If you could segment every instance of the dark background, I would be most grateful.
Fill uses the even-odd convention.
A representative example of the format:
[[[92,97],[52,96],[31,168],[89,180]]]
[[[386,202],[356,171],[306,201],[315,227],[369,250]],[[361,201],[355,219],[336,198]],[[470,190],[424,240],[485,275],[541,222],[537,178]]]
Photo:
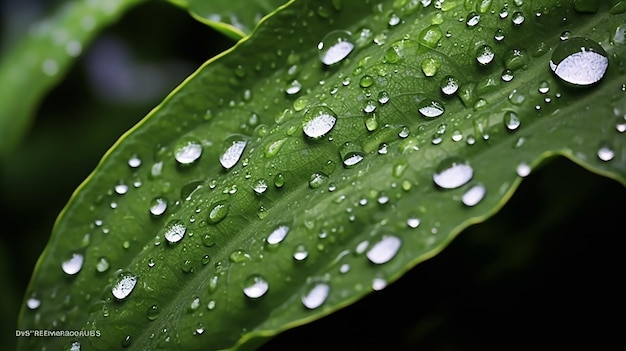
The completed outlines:
[[[529,176],[504,208],[487,222],[469,228],[438,256],[416,267],[395,283],[332,315],[310,324],[287,331],[263,346],[263,350],[289,349],[418,350],[493,350],[589,348],[594,349],[623,349],[625,345],[626,317],[624,299],[626,189],[615,181],[596,176],[563,159],[555,159]],[[105,29],[72,66],[66,77],[41,103],[32,127],[21,144],[0,167],[0,349],[14,349],[17,314],[36,261],[46,244],[54,221],[74,190],[88,175],[101,157],[117,138],[151,110],[170,91],[205,61],[234,44],[218,33],[195,21],[184,11],[163,2],[152,1],[129,11],[117,24]],[[0,50],[5,50],[34,19],[46,13],[54,3],[34,0],[2,0]]]

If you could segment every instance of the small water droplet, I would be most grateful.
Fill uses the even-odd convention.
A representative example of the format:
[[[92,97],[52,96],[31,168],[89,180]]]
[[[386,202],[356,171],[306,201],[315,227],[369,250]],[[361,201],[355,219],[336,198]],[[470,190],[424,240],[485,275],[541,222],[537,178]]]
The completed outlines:
[[[398,25],[401,21],[400,17],[395,13],[391,13],[388,20],[388,25],[391,27]]]
[[[178,242],[183,239],[187,229],[183,222],[180,220],[175,219],[168,222],[165,227],[164,238],[170,243],[174,243]]]
[[[302,84],[297,80],[294,80],[286,87],[285,92],[288,95],[294,95],[300,92],[302,88]]]
[[[355,166],[364,159],[365,155],[362,150],[357,144],[350,142],[345,142],[339,149],[339,153],[345,168],[351,168]]]
[[[467,206],[470,207],[477,205],[484,197],[486,193],[486,189],[484,185],[480,184],[476,184],[469,189],[463,194],[462,199],[462,203]]]
[[[138,277],[128,272],[121,272],[118,276],[115,284],[112,289],[112,293],[115,298],[119,300],[122,300],[126,298],[131,294],[135,287],[138,279]]]
[[[490,46],[486,45],[482,45],[477,49],[476,54],[476,60],[480,65],[485,66],[489,64],[494,60],[495,54]]]
[[[327,174],[321,173],[314,173],[310,176],[309,183],[309,188],[314,189],[318,188],[325,183],[328,178]]]
[[[202,146],[200,142],[195,139],[189,138],[184,138],[176,144],[174,156],[177,162],[182,165],[188,165],[192,164],[198,160],[202,154]]]
[[[266,242],[271,245],[275,245],[280,243],[284,240],[288,233],[290,228],[284,225],[282,225],[278,227],[271,233],[269,235],[266,239]]]
[[[438,44],[443,36],[443,33],[439,26],[440,25],[432,25],[421,31],[419,38],[421,43],[428,47],[432,48],[436,48]]]
[[[77,253],[73,253],[71,257],[67,260],[62,263],[62,271],[69,275],[74,275],[78,273],[82,268],[84,260],[84,256],[81,254]]]
[[[426,119],[433,119],[438,117],[442,115],[445,111],[444,104],[436,100],[424,99],[419,103],[418,108],[419,113]]]
[[[109,269],[110,265],[110,264],[107,258],[105,257],[100,257],[97,262],[96,265],[96,271],[100,273],[106,272]]]
[[[230,253],[229,257],[230,261],[234,263],[242,263],[250,260],[252,258],[251,257],[248,253],[243,250],[236,250]]]
[[[497,41],[501,41],[505,39],[505,35],[503,30],[499,28],[495,31],[494,38]]]
[[[385,279],[379,278],[374,278],[372,282],[372,289],[375,291],[379,291],[383,289],[387,286],[387,282]]]
[[[374,83],[374,79],[372,76],[368,75],[365,75],[360,79],[359,84],[361,87],[366,88],[370,87]]]
[[[326,283],[316,283],[303,295],[301,300],[304,306],[308,309],[315,309],[321,306],[326,300],[329,294],[330,286]]]
[[[248,298],[255,299],[259,298],[266,294],[269,289],[269,284],[262,276],[257,274],[249,275],[245,280],[244,285],[243,292]]]
[[[521,123],[516,113],[512,111],[506,111],[503,117],[503,121],[506,127],[509,131],[513,131],[517,129],[520,125]]]
[[[227,139],[226,143],[225,143],[227,147],[223,154],[221,155],[219,160],[224,169],[228,170],[235,166],[239,161],[247,145],[247,141],[238,136],[234,136]]]
[[[411,217],[407,219],[407,226],[409,226],[411,228],[417,228],[420,224],[421,222],[419,218],[415,217]]]
[[[381,104],[385,104],[390,101],[390,97],[387,91],[380,91],[378,95],[378,102]]]
[[[510,82],[514,77],[513,72],[512,70],[507,68],[508,69],[503,70],[501,77],[502,81],[506,82]]]
[[[472,28],[470,27],[474,27],[479,24],[480,20],[480,15],[474,12],[470,12],[467,16],[466,21],[466,26]]]
[[[39,308],[41,304],[41,300],[38,299],[34,297],[30,297],[26,302],[27,307],[31,310],[34,310]]]
[[[366,257],[367,257],[369,261],[375,264],[383,264],[391,260],[397,253],[401,245],[401,240],[394,236],[388,235],[384,235],[378,242],[374,243],[366,253]]]
[[[134,155],[129,159],[128,163],[129,167],[134,168],[138,168],[142,163],[141,159],[136,155]]]
[[[467,161],[459,157],[454,157],[454,156],[443,160],[439,163],[433,176],[434,183],[441,188],[446,189],[452,189],[457,188],[465,184],[471,180],[473,176],[473,170]]]
[[[306,112],[302,125],[304,134],[308,137],[313,139],[317,139],[321,138],[331,131],[335,125],[337,119],[337,115],[332,110],[325,106],[314,106]]]
[[[322,63],[328,66],[335,64],[343,60],[352,52],[354,45],[350,39],[351,33],[344,30],[336,30],[328,33],[317,46],[319,52],[319,56]]]
[[[563,81],[578,86],[588,86],[596,83],[602,79],[607,71],[609,62],[607,53],[599,44],[586,37],[573,37],[559,44],[553,53],[549,65],[552,71]]]
[[[602,142],[597,152],[597,157],[601,160],[607,162],[605,161],[610,161],[615,157],[615,153],[613,149],[608,143],[604,142]]]
[[[454,77],[449,75],[445,77],[444,77],[440,83],[440,87],[441,91],[444,95],[450,96],[454,94],[458,91],[460,85],[459,80]]]
[[[211,207],[208,218],[208,222],[212,224],[215,224],[223,220],[227,215],[229,211],[230,206],[226,203],[220,202],[214,203]]]
[[[367,100],[365,105],[363,109],[363,112],[368,113],[368,114],[374,112],[376,108],[376,105],[374,101],[372,100]]]
[[[525,20],[524,14],[520,11],[515,11],[512,16],[511,19],[512,23],[515,25],[521,25]]]
[[[254,192],[259,195],[265,193],[268,187],[267,182],[263,179],[258,179],[253,188]]]
[[[438,59],[430,57],[431,58],[425,58],[421,63],[421,67],[422,71],[426,77],[430,77],[435,76],[441,66],[441,62]]]
[[[160,310],[157,305],[151,305],[148,309],[146,315],[147,313],[147,316],[148,320],[153,321],[157,319],[159,314],[160,314]]]
[[[283,187],[285,183],[285,179],[283,174],[281,173],[277,173],[274,178],[274,183],[275,187],[279,188]]]
[[[151,205],[149,210],[150,214],[157,217],[163,215],[167,209],[168,205],[168,203],[166,199],[162,197],[156,197],[158,198],[154,198],[151,202]]]
[[[531,167],[527,164],[525,163],[521,163],[517,166],[516,171],[516,173],[521,177],[525,177],[529,175],[531,171]]]

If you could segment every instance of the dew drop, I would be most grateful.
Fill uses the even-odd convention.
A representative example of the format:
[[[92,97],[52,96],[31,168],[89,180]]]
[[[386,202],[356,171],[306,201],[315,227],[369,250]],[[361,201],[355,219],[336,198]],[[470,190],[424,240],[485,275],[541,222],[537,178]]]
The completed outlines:
[[[600,146],[597,152],[597,157],[601,160],[607,162],[605,161],[610,161],[615,157],[615,153],[613,149],[608,143],[604,142]]]
[[[194,139],[190,138],[185,138],[178,142],[176,146],[174,155],[177,162],[182,165],[188,165],[192,164],[197,161],[200,157],[202,153],[202,146],[200,142]]]
[[[174,243],[178,242],[183,239],[187,229],[183,222],[180,220],[172,220],[167,223],[165,228],[164,237],[169,243]]]
[[[151,202],[150,208],[149,210],[150,214],[157,217],[163,215],[167,209],[168,205],[168,203],[166,199],[162,197],[156,197],[158,198],[154,198]]]
[[[302,88],[302,84],[297,80],[294,80],[286,87],[285,92],[288,95],[294,95],[300,92]]]
[[[285,183],[285,179],[283,174],[281,173],[277,173],[274,178],[274,183],[275,187],[279,188],[283,187]]]
[[[371,113],[375,111],[376,107],[376,105],[374,101],[372,100],[368,100],[365,105],[363,109],[363,112],[367,113]]]
[[[525,163],[521,163],[517,166],[516,171],[516,173],[521,177],[525,177],[529,175],[531,171],[531,167],[527,164]]]
[[[505,39],[504,31],[503,30],[499,28],[500,29],[497,29],[494,35],[494,39],[497,41],[501,41]]]
[[[69,349],[71,351],[81,351],[81,346],[80,342],[76,341],[73,341]]]
[[[250,260],[251,256],[246,252],[242,250],[236,250],[230,253],[229,257],[230,261],[234,263],[242,263]]]
[[[135,287],[137,282],[137,276],[127,272],[123,272],[118,275],[116,282],[112,289],[112,293],[115,298],[119,300],[122,300],[126,298],[131,294]]]
[[[420,224],[421,222],[419,218],[413,217],[409,217],[411,218],[407,219],[407,226],[414,229],[415,228],[417,228]]]
[[[490,64],[493,60],[495,56],[493,50],[490,46],[486,45],[483,45],[477,49],[476,54],[476,59],[479,64],[483,66]]]
[[[524,14],[520,11],[515,11],[517,12],[514,12],[511,18],[512,23],[515,25],[521,25],[525,20]]]
[[[282,225],[278,227],[271,233],[269,235],[266,239],[266,242],[271,245],[275,245],[280,243],[284,240],[288,233],[290,229],[290,228],[284,225]]]
[[[513,131],[517,129],[520,125],[521,123],[516,113],[512,111],[506,111],[503,117],[503,121],[505,126],[509,131]]]
[[[329,294],[330,288],[329,284],[323,283],[318,283],[313,285],[311,289],[305,294],[303,295],[301,300],[304,306],[308,309],[315,309],[321,306],[326,300]]]
[[[433,176],[434,183],[439,187],[445,189],[452,189],[457,188],[465,184],[471,180],[473,176],[473,168],[462,158],[453,156],[444,160],[439,163]]]
[[[347,142],[341,145],[339,149],[339,153],[345,168],[351,168],[355,166],[364,159],[364,154],[361,148],[356,144],[351,142]]]
[[[480,184],[476,184],[469,189],[463,194],[462,199],[462,203],[466,206],[471,207],[476,205],[484,198],[486,191],[485,185]]]
[[[606,51],[597,43],[586,37],[574,37],[559,44],[553,53],[549,65],[551,69],[562,81],[578,86],[588,86],[596,83],[603,78],[607,70],[609,62]]]
[[[313,139],[317,139],[321,138],[331,131],[335,125],[338,116],[329,108],[325,106],[315,106],[308,110],[305,115],[302,126],[303,126],[303,131],[306,136]]]
[[[422,71],[426,77],[430,77],[435,76],[441,66],[441,62],[435,58],[430,57],[432,58],[425,58],[421,63],[421,67]]]
[[[365,75],[360,79],[359,84],[361,87],[366,88],[370,87],[374,82],[374,78],[372,76],[368,75]]]
[[[253,190],[254,190],[255,193],[260,195],[261,194],[265,193],[268,187],[267,182],[263,179],[259,179],[254,186]]]
[[[308,252],[305,247],[304,245],[298,245],[293,255],[294,260],[298,261],[302,261],[306,259],[308,256]]]
[[[378,95],[378,102],[381,104],[385,104],[390,101],[390,97],[387,91],[380,91]]]
[[[220,157],[220,162],[224,169],[228,170],[236,165],[240,159],[248,142],[236,136],[231,138],[228,138],[226,143],[227,147],[224,153]]]
[[[318,188],[325,183],[328,178],[328,176],[322,173],[315,173],[310,176],[309,183],[309,188],[314,189]]]
[[[366,257],[367,257],[369,261],[375,264],[383,264],[391,260],[395,256],[399,249],[401,245],[401,240],[394,236],[388,235],[384,235],[379,242],[374,243],[366,253]]]
[[[109,269],[110,265],[110,264],[107,258],[105,257],[100,257],[97,262],[96,265],[96,271],[100,273],[106,272]]]
[[[374,278],[372,282],[372,289],[375,291],[379,291],[383,289],[387,286],[387,282],[385,279],[379,278]]]
[[[266,294],[269,289],[269,284],[262,276],[257,274],[249,275],[245,280],[244,285],[243,292],[248,298],[255,299],[259,298]]]
[[[424,99],[419,103],[418,108],[419,113],[426,119],[433,119],[438,117],[442,115],[445,111],[444,104],[436,100]]]
[[[71,258],[70,258],[62,263],[62,268],[63,272],[69,275],[74,275],[78,273],[82,268],[84,260],[84,256],[82,254],[74,253],[73,253]]]
[[[157,319],[159,314],[160,314],[160,310],[157,305],[151,305],[148,309],[146,313],[148,320],[153,321]]]
[[[506,82],[510,82],[514,77],[513,72],[511,69],[506,69],[502,71],[501,77],[502,81]]]
[[[467,16],[466,21],[466,26],[469,27],[474,27],[479,24],[480,20],[480,15],[474,12],[470,12]]]
[[[229,205],[225,203],[221,202],[216,202],[218,203],[213,204],[210,210],[208,218],[208,222],[212,224],[215,224],[223,220],[227,215],[229,211]]]
[[[138,168],[142,163],[141,159],[137,156],[135,155],[131,157],[128,162],[129,167],[134,168]]]
[[[319,56],[322,63],[328,66],[335,64],[345,59],[350,54],[354,47],[354,45],[350,39],[351,33],[344,30],[336,30],[328,33],[317,46],[319,52]]]
[[[458,79],[452,76],[448,75],[449,76],[444,77],[440,83],[440,87],[441,91],[444,95],[450,96],[454,94],[458,91],[460,85]]]
[[[27,307],[31,310],[34,310],[39,308],[41,304],[41,301],[38,299],[34,297],[30,297],[26,302]]]
[[[443,32],[438,25],[431,25],[423,30],[420,34],[419,38],[420,38],[421,43],[431,48],[436,48],[438,44],[443,36]]]

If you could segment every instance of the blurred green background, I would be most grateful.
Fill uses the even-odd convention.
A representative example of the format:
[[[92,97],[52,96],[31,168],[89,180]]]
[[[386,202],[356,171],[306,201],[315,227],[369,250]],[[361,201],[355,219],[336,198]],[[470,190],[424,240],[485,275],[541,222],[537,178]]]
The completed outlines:
[[[408,350],[543,349],[587,346],[594,349],[622,349],[626,344],[626,317],[624,299],[626,189],[615,181],[595,176],[564,159],[555,159],[528,177],[508,204],[490,220],[465,230],[443,253],[413,269],[397,282],[345,309],[311,324],[288,331],[263,346],[263,350],[287,349],[310,350],[325,348]],[[194,20],[185,12],[162,1],[149,1],[128,12],[117,24],[105,29],[72,66],[65,79],[41,102],[32,126],[22,143],[0,165],[0,282],[0,347],[14,350],[17,313],[36,261],[46,244],[54,221],[74,190],[88,175],[108,148],[128,129],[144,116],[187,76],[205,61],[231,46],[233,42]],[[0,54],[35,20],[53,8],[55,2],[38,0],[1,0]]]

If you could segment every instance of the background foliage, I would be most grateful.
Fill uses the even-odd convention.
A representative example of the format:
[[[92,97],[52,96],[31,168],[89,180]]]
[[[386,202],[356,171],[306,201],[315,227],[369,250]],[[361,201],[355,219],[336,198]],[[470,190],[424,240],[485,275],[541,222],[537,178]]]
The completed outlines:
[[[544,334],[556,346],[588,344],[598,347],[624,341],[624,281],[620,278],[624,272],[622,215],[626,204],[625,190],[613,181],[592,175],[563,160],[549,164],[526,179],[509,204],[497,215],[485,223],[470,228],[439,256],[419,266],[396,283],[348,308],[312,324],[289,331],[265,345],[265,349],[301,346],[311,349],[321,347],[335,334],[347,347],[366,348],[377,346],[401,349],[422,348],[439,350],[477,348],[521,348],[536,345]],[[5,284],[0,297],[1,345],[13,349],[16,314],[35,262],[47,241],[54,219],[78,184],[84,179],[113,141],[153,107],[175,86],[205,60],[227,48],[232,42],[220,34],[196,22],[185,12],[162,2],[149,2],[129,11],[120,22],[107,29],[72,67],[67,77],[39,106],[35,123],[22,143],[0,166],[0,217],[3,225],[0,247],[0,277]],[[97,76],[98,58],[107,57],[107,63],[130,75],[126,85],[113,87]],[[3,33],[11,32],[10,13],[3,10]],[[160,83],[152,80],[156,72]],[[11,39],[4,35],[3,45]],[[618,322],[609,322],[615,316]]]

